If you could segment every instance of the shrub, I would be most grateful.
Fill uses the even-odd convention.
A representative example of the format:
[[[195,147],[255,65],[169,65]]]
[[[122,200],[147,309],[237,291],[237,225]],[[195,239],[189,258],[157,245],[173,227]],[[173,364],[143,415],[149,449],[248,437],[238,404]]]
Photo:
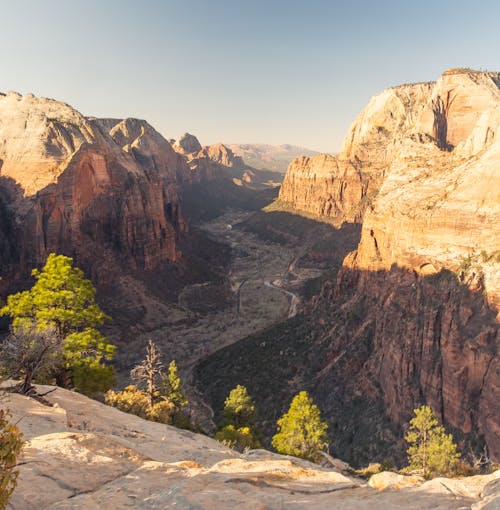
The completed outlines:
[[[9,422],[9,416],[7,411],[0,409],[0,510],[4,510],[7,506],[8,501],[16,486],[18,473],[15,468],[17,460],[23,445],[22,435],[17,427]]]
[[[110,390],[107,392],[105,400],[106,404],[113,406],[124,412],[132,414],[148,420],[168,424],[172,423],[172,418],[175,407],[173,403],[165,399],[154,403],[151,407],[149,397],[147,393],[139,389],[134,385],[129,385],[124,390],[117,392]]]

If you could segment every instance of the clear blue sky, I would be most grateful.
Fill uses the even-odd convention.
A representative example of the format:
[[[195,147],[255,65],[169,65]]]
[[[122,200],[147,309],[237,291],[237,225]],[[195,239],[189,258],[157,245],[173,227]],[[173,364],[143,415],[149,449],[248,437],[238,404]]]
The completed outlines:
[[[69,103],[86,115],[145,118],[167,137],[174,138],[187,131],[197,135],[202,143],[237,142],[289,143],[329,152],[337,152],[349,125],[371,96],[389,86],[405,82],[434,80],[449,67],[468,67],[500,70],[500,2],[492,0],[471,1],[461,0],[266,0],[0,0],[0,91],[12,90],[55,98]]]

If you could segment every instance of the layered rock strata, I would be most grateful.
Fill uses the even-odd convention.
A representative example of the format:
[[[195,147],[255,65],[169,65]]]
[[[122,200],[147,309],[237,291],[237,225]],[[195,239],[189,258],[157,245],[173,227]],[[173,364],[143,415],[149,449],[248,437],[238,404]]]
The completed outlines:
[[[163,262],[176,262],[181,258],[177,241],[178,235],[186,231],[186,223],[180,210],[177,185],[180,176],[189,175],[189,169],[184,161],[161,136],[145,122],[131,119],[124,121],[102,121],[86,118],[68,105],[53,100],[11,93],[0,97],[0,176],[2,187],[9,195],[8,208],[16,219],[12,228],[16,233],[20,268],[27,270],[43,263],[49,252],[72,254],[102,282],[113,275],[117,266],[123,265],[132,269],[152,270]],[[98,258],[101,264],[93,263]]]
[[[372,349],[363,366],[363,373],[378,381],[382,398],[393,423],[405,423],[415,406],[422,402],[429,402],[447,425],[460,432],[484,439],[493,457],[500,458],[500,412],[495,402],[500,401],[500,330],[498,325],[500,294],[500,140],[496,135],[500,128],[500,95],[498,74],[452,70],[447,72],[434,84],[407,85],[386,91],[372,100],[351,131],[351,153],[358,151],[358,138],[379,131],[398,132],[386,150],[388,164],[378,194],[364,215],[361,238],[357,251],[349,256],[339,277],[335,301],[345,308],[362,310],[363,318],[357,326],[362,329],[369,324],[373,326]],[[380,160],[380,144],[364,143],[365,157]]]
[[[320,296],[313,300],[306,311],[307,327],[299,333],[288,327],[286,336],[275,330],[272,348],[283,366],[281,377],[289,381],[284,384],[268,373],[271,368],[260,353],[267,338],[257,336],[244,343],[245,356],[264,365],[251,379],[265,378],[265,383],[257,388],[244,377],[251,368],[240,356],[238,363],[230,361],[239,355],[238,345],[206,362],[213,374],[221,367],[225,368],[218,385],[249,384],[268,413],[282,411],[280,401],[291,396],[293,390],[310,389],[334,428],[337,454],[348,460],[362,462],[367,451],[404,459],[404,444],[392,449],[416,407],[427,402],[459,440],[467,455],[469,448],[486,445],[493,460],[500,460],[500,333],[499,322],[500,266],[500,94],[498,73],[449,70],[436,82],[393,87],[374,97],[352,125],[340,155],[297,159],[290,167],[279,197],[291,206],[340,221],[363,221],[359,249],[347,256],[336,281],[325,285]],[[216,388],[207,387],[206,392],[215,403],[219,396]]]
[[[423,148],[435,148],[434,155],[444,151],[448,154],[443,160],[451,162],[472,157],[490,143],[494,135],[498,104],[498,74],[473,72],[465,70],[451,70],[444,73],[437,82],[431,82],[393,87],[373,97],[351,126],[340,152],[337,156],[324,155],[298,158],[291,163],[284,180],[279,197],[282,206],[304,211],[314,215],[332,218],[338,221],[360,221],[366,208],[371,205],[386,175],[391,174],[393,165],[399,165],[402,153],[408,161],[414,156],[418,157]]]

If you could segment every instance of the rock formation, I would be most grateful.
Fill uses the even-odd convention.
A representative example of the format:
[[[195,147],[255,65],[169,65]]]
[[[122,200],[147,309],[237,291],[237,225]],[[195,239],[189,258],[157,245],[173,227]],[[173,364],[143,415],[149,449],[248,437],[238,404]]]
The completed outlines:
[[[386,175],[391,175],[393,166],[402,168],[403,164],[418,165],[412,158],[422,158],[420,162],[429,167],[444,164],[455,167],[463,158],[471,158],[492,141],[497,124],[499,91],[498,73],[483,73],[464,70],[451,70],[444,73],[437,82],[404,85],[388,89],[373,97],[351,126],[340,152],[337,156],[322,155],[311,158],[301,157],[292,162],[286,175],[279,196],[282,206],[336,219],[340,223],[344,221],[360,221],[367,206],[372,203]],[[428,159],[437,158],[433,163]]]
[[[281,413],[280,401],[302,387],[310,389],[335,428],[337,456],[356,462],[365,459],[363,450],[399,456],[393,447],[416,406],[428,402],[446,426],[454,432],[467,452],[471,445],[486,444],[493,459],[500,460],[500,330],[499,326],[500,264],[500,138],[500,81],[498,73],[459,70],[446,71],[436,82],[397,86],[374,97],[352,125],[340,155],[297,159],[291,164],[280,193],[280,204],[340,222],[363,222],[359,249],[347,256],[336,282],[327,283],[305,312],[308,323],[299,333],[287,327],[274,333],[273,347],[280,355],[281,377],[293,383],[293,390],[265,373],[270,368],[259,351],[264,338],[257,336],[245,342],[245,351],[253,366],[265,365],[252,378],[265,377],[264,385],[248,389],[262,396],[261,405],[269,412]],[[225,373],[217,384],[248,383],[242,376],[250,367],[240,357],[238,366],[229,359],[239,355],[238,346],[214,356],[207,365],[214,374],[223,365]],[[206,392],[214,402],[219,400],[215,389],[207,386]],[[363,445],[364,436],[372,439]]]
[[[179,235],[186,231],[186,223],[180,210],[178,191],[179,176],[189,175],[189,168],[164,139],[146,122],[130,119],[123,121],[102,121],[86,118],[68,105],[53,100],[11,93],[0,97],[0,177],[8,208],[14,216],[14,224],[10,227],[15,233],[19,268],[26,273],[33,267],[42,264],[50,251],[72,255],[102,283],[113,277],[119,264],[134,270],[152,270],[164,262],[177,262],[181,257],[177,241]]]
[[[199,152],[202,148],[201,144],[195,136],[189,133],[184,133],[173,145],[175,150],[181,153],[188,154],[195,153]]]
[[[157,423],[148,422],[69,391],[39,386],[39,392],[46,393],[44,405],[38,401],[18,395],[9,395],[7,402],[27,441],[19,468],[18,486],[12,497],[11,508],[27,510],[45,508],[59,509],[140,508],[252,509],[259,508],[278,509],[282,508],[315,509],[387,508],[427,509],[472,508],[478,510],[496,507],[499,501],[500,470],[490,475],[465,478],[459,480],[442,478],[423,483],[418,477],[405,477],[390,473],[380,473],[367,485],[362,480],[341,473],[336,469],[326,469],[302,460],[278,455],[259,449],[241,455],[207,437]]]
[[[422,106],[413,131],[399,145],[373,205],[365,212],[359,249],[345,261],[345,271],[340,275],[338,295],[356,280],[358,300],[373,299],[373,307],[366,315],[376,323],[373,357],[364,368],[377,377],[389,413],[394,422],[401,422],[410,411],[408,402],[415,403],[422,398],[437,409],[445,423],[467,434],[478,434],[484,438],[494,458],[500,458],[500,413],[496,404],[500,399],[500,333],[498,325],[500,298],[500,170],[500,139],[495,136],[500,127],[500,82],[497,74],[447,71],[431,89],[430,100]]]
[[[500,139],[494,135],[500,130],[500,82],[498,73],[480,73],[463,70],[449,70],[434,84],[405,85],[388,90],[373,98],[352,127],[343,152],[349,156],[376,163],[382,170],[383,180],[376,198],[366,210],[358,250],[346,259],[335,298],[345,306],[360,307],[365,313],[361,326],[374,323],[373,352],[363,369],[379,382],[388,413],[396,424],[403,422],[421,398],[437,409],[445,423],[465,433],[482,435],[495,458],[500,458],[500,413],[496,404],[500,399],[500,332],[498,326],[500,295],[500,170]],[[351,294],[350,304],[346,304],[345,293]],[[391,135],[383,145],[379,137]],[[371,307],[361,305],[371,299]]]
[[[212,181],[224,179],[232,180],[233,185],[247,187],[254,189],[261,189],[269,187],[268,180],[275,185],[281,181],[281,175],[274,172],[258,170],[249,166],[226,145],[219,143],[202,147],[197,138],[187,133],[174,143],[173,148],[181,154],[185,156],[191,169],[193,182]]]

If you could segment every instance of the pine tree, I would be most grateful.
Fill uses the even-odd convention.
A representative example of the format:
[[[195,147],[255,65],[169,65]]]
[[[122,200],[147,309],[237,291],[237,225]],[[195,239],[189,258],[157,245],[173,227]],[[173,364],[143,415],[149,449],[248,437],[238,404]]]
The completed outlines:
[[[407,451],[408,455],[410,469],[418,470],[422,471],[424,477],[428,478],[432,475],[452,473],[458,462],[460,455],[457,451],[457,445],[453,442],[453,438],[451,434],[446,434],[444,427],[440,426],[437,417],[429,406],[423,405],[419,408],[414,410],[415,416],[410,422],[409,430],[405,438],[410,445]]]
[[[309,460],[313,460],[315,452],[328,448],[327,423],[321,420],[320,411],[306,391],[302,391],[293,398],[289,410],[277,422],[278,428],[278,432],[272,439],[272,445],[279,453],[301,457]]]
[[[168,367],[168,371],[167,375],[163,380],[163,388],[162,392],[176,407],[179,411],[181,408],[186,406],[188,402],[181,388],[181,378],[180,378],[175,360],[172,360]]]
[[[0,315],[9,315],[12,319],[12,328],[16,330],[27,325],[33,325],[40,330],[53,328],[63,344],[63,362],[57,373],[57,381],[59,385],[66,387],[72,384],[80,391],[90,394],[103,391],[110,387],[114,379],[113,369],[105,363],[113,358],[115,348],[95,329],[110,319],[95,302],[95,288],[80,269],[72,266],[73,260],[69,257],[52,253],[48,257],[45,265],[41,271],[35,269],[32,273],[36,281],[31,289],[9,296],[6,304],[0,311]]]
[[[255,403],[245,387],[241,385],[237,385],[229,394],[225,401],[223,412],[222,425],[227,425],[232,424],[237,428],[247,426],[253,426],[255,423]]]
[[[244,386],[237,385],[230,393],[225,402],[222,419],[215,437],[219,441],[233,448],[240,450],[247,448],[259,448],[261,445],[258,438],[259,434],[255,424],[255,404]]]

